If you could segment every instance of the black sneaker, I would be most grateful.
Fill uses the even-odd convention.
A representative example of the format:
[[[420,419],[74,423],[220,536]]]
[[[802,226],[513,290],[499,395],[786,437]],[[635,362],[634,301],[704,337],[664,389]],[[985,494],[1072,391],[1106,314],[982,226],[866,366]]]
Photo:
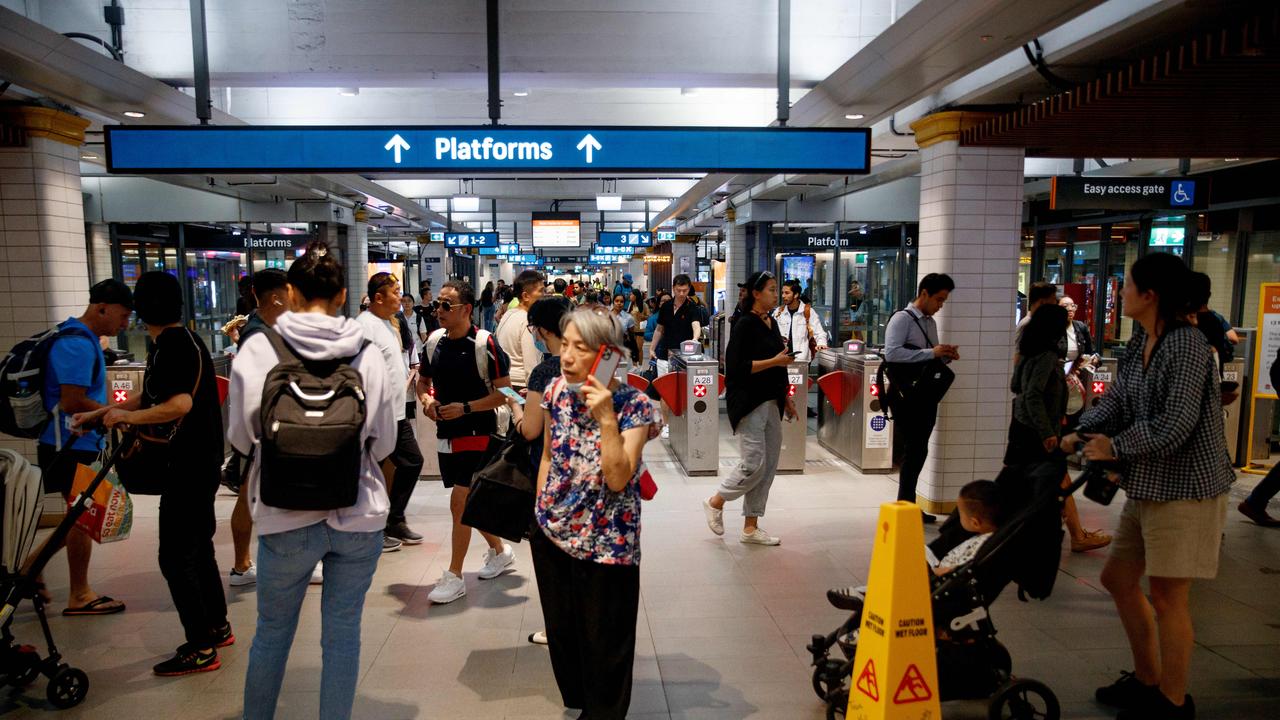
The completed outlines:
[[[1195,708],[1193,699],[1189,694],[1184,696],[1184,703],[1179,706],[1174,704],[1162,693],[1156,689],[1152,697],[1142,704],[1121,710],[1117,716],[1117,720],[1193,720],[1195,716]]]
[[[200,651],[183,644],[178,650],[174,657],[158,664],[153,667],[154,674],[163,677],[173,677],[212,671],[220,669],[220,661],[216,650]]]
[[[866,586],[852,586],[846,587],[829,589],[826,593],[827,598],[831,605],[839,609],[851,611],[860,610],[863,606],[865,598]]]
[[[402,521],[397,523],[387,525],[384,532],[386,536],[396,539],[407,545],[414,545],[421,544],[425,538],[422,535],[415,532],[410,529],[406,522]]]
[[[936,516],[922,511],[922,520],[924,524],[936,524],[937,520]]]
[[[1161,695],[1157,686],[1143,684],[1134,673],[1122,671],[1119,679],[1111,685],[1099,688],[1095,692],[1095,699],[1100,703],[1123,709],[1143,707],[1150,703],[1156,695]]]
[[[384,553],[399,551],[403,543],[400,540],[388,535],[384,535],[384,541],[382,551]]]
[[[214,643],[216,648],[222,648],[230,646],[235,643],[235,638],[230,623],[226,623],[222,628],[215,630],[214,635]]]

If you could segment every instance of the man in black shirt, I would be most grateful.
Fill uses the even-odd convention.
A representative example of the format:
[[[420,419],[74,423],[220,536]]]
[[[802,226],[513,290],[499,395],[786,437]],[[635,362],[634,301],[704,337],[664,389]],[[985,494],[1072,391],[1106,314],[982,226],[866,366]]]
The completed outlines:
[[[665,360],[671,350],[679,348],[682,342],[693,339],[698,336],[701,327],[699,310],[689,299],[691,288],[691,281],[688,275],[680,274],[673,279],[673,299],[665,303],[659,308],[657,326],[654,333],[651,353],[653,357]]]
[[[474,289],[464,281],[451,280],[443,285],[439,293],[436,314],[441,327],[428,338],[420,361],[417,391],[424,414],[436,423],[441,477],[444,486],[451,489],[450,507],[453,520],[451,561],[427,599],[442,604],[456,600],[467,594],[461,573],[473,529],[460,523],[472,477],[479,469],[492,433],[498,429],[494,410],[505,404],[505,397],[498,388],[510,387],[508,359],[491,333],[477,328],[470,322],[475,301]],[[481,579],[494,578],[509,569],[514,562],[513,549],[498,537],[481,532],[490,547],[479,575]]]

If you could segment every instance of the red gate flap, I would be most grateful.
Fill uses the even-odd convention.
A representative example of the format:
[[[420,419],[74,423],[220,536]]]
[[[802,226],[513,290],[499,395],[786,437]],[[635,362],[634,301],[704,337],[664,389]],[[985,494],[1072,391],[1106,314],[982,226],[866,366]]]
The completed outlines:
[[[652,383],[661,398],[670,408],[675,415],[682,416],[684,411],[684,401],[681,379],[683,373],[674,372],[658,376]]]
[[[847,373],[841,369],[820,376],[817,380],[818,385],[838,415],[842,415],[847,405],[852,399],[854,393],[850,392],[851,386],[847,378]]]
[[[626,377],[627,384],[641,392],[645,392],[648,388],[650,384],[646,378],[636,373],[628,373]]]

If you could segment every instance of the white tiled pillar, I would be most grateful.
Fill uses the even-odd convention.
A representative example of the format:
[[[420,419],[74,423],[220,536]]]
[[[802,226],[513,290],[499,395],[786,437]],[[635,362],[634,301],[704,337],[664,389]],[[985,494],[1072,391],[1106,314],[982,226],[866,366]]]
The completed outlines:
[[[423,262],[421,270],[420,279],[431,279],[432,293],[438,293],[442,285],[447,278],[446,263],[446,248],[444,244],[432,242],[424,246],[422,253]]]
[[[89,281],[91,285],[106,279],[113,277],[110,236],[109,227],[106,223],[94,223],[88,226],[89,275]]]
[[[985,119],[987,115],[955,111],[926,116],[912,125],[922,152],[918,276],[946,272],[957,284],[943,310],[936,316],[941,342],[960,346],[961,359],[951,365],[957,377],[940,408],[927,459],[917,487],[918,503],[935,512],[949,511],[963,485],[975,479],[994,479],[1002,466],[1011,409],[1009,382],[1012,369],[1014,315],[1023,195],[1023,149],[1015,148],[960,147],[959,134],[962,129]]]
[[[745,228],[728,221],[724,226],[722,232],[725,245],[725,307],[720,310],[731,315],[738,296],[738,284],[743,282],[747,279],[748,255],[746,248],[746,235]]]
[[[353,317],[358,314],[361,298],[367,293],[368,277],[368,224],[364,221],[366,216],[360,211],[356,211],[356,223],[347,229],[346,242],[344,249],[344,260],[347,279],[348,295],[347,307],[349,315]]]
[[[89,121],[64,112],[40,107],[14,105],[0,108],[0,123],[20,132],[24,139],[20,147],[0,147],[0,349],[5,351],[21,339],[47,329],[66,318],[82,314],[88,302],[89,266],[85,251],[85,232],[78,153]],[[0,446],[29,450],[24,443],[0,435]]]

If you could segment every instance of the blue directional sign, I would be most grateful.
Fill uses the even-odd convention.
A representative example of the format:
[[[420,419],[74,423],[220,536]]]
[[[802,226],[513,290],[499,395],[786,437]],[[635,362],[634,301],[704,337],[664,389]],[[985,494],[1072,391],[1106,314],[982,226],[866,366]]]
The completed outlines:
[[[792,128],[488,126],[471,127],[197,126],[107,126],[106,131],[107,168],[112,173],[181,173],[404,172],[408,173],[618,171],[797,173],[859,174],[868,172],[870,161],[869,129]]]
[[[501,243],[495,247],[481,247],[478,255],[485,256],[507,256],[520,254],[520,249],[518,243]]]
[[[660,230],[655,232],[656,240],[658,242],[674,242],[676,238],[676,231],[668,231]]]
[[[445,237],[446,247],[467,248],[496,248],[499,244],[499,235],[495,232],[465,233],[452,233],[446,232]]]
[[[589,256],[588,263],[594,265],[598,265],[619,264],[628,262],[629,258],[612,255],[596,255],[594,254]]]
[[[591,250],[591,255],[600,255],[623,256],[629,259],[636,251],[630,247],[607,247],[596,245]]]
[[[507,262],[517,265],[536,265],[540,264],[541,259],[538,255],[530,253],[531,254],[519,254],[509,255],[505,258]]]
[[[653,243],[652,233],[646,232],[623,232],[601,231],[598,236],[597,245],[604,247],[651,247]]]

